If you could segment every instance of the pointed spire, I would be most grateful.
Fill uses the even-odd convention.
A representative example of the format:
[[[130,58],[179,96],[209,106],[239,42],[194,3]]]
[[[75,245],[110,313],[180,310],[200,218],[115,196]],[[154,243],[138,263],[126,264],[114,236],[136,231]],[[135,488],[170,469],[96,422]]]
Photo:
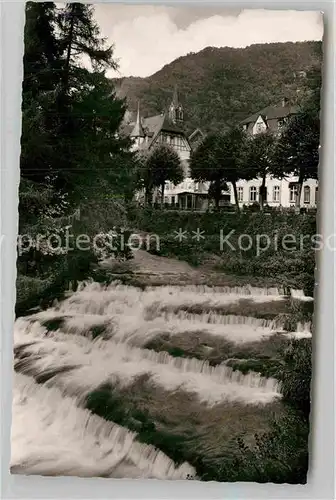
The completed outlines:
[[[138,100],[138,102],[137,117],[135,125],[130,135],[132,137],[145,137],[144,131],[141,123],[140,114],[140,105]]]
[[[175,84],[173,96],[172,100],[172,104],[176,109],[179,105],[178,92],[177,85],[178,84]]]

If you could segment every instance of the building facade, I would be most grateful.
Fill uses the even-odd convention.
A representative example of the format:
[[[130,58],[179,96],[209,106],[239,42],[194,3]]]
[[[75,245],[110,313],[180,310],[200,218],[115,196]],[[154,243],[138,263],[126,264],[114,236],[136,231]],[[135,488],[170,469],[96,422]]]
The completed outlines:
[[[166,182],[165,191],[165,204],[182,209],[206,209],[208,186],[204,183],[195,182],[190,176],[189,163],[192,148],[196,146],[204,136],[200,129],[195,130],[190,137],[186,135],[183,129],[184,115],[183,107],[179,100],[177,88],[176,86],[167,112],[145,118],[141,117],[140,106],[138,105],[136,120],[128,124],[128,132],[133,141],[133,151],[149,150],[148,151],[161,144],[169,144],[178,154],[180,158],[184,173],[184,180],[180,184],[176,185],[169,181]],[[160,197],[157,191],[154,195],[154,202]]]
[[[196,129],[190,136],[186,135],[183,128],[184,116],[183,107],[179,100],[176,86],[167,112],[145,118],[141,116],[139,104],[135,121],[128,123],[128,133],[133,140],[133,151],[150,150],[160,144],[169,144],[179,155],[184,171],[184,181],[175,186],[171,181],[166,182],[164,199],[165,205],[175,208],[189,210],[207,210],[213,203],[208,197],[209,182],[196,182],[190,176],[189,162],[192,150],[203,140],[204,135],[200,129]],[[279,136],[291,117],[295,115],[298,111],[297,107],[289,105],[284,98],[279,106],[269,106],[250,116],[241,122],[243,129],[251,136],[268,131]],[[267,175],[266,182],[266,194],[265,205],[276,208],[296,207],[298,192],[298,178],[294,176],[288,176],[282,180]],[[247,180],[237,181],[238,201],[240,206],[258,204],[262,179]],[[300,201],[300,207],[312,208],[316,207],[318,196],[318,182],[314,179],[308,179],[303,183]],[[222,193],[221,205],[235,204],[232,186],[228,185],[228,190]],[[160,199],[159,192],[155,191],[153,199],[154,203]],[[143,200],[144,194],[139,193],[138,202]]]
[[[280,137],[283,129],[291,118],[298,112],[298,108],[289,104],[284,98],[279,106],[269,106],[250,116],[241,122],[243,129],[251,136],[268,131]],[[267,176],[266,181],[266,197],[265,204],[274,207],[295,207],[297,202],[298,190],[298,177],[293,176],[288,176],[284,179],[278,179],[271,176]],[[239,205],[251,205],[259,202],[259,189],[262,183],[262,179],[255,179],[248,181],[242,180],[237,183]],[[308,179],[303,183],[300,201],[300,207],[312,208],[316,207],[318,196],[318,181],[315,179]],[[234,202],[234,197],[231,193],[231,202]]]

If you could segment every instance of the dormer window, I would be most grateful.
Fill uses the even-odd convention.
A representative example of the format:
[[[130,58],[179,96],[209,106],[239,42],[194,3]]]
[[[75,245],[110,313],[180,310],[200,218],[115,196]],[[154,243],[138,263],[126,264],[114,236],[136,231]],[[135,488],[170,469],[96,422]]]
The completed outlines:
[[[256,132],[259,133],[263,131],[264,127],[263,128],[263,124],[262,122],[258,122],[256,125]]]

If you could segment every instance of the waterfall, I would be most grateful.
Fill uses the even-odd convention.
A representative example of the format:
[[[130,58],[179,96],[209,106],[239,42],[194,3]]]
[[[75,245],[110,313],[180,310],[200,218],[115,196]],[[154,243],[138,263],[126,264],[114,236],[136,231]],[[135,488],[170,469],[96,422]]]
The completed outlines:
[[[251,373],[245,375],[233,371],[223,364],[212,368],[207,362],[191,358],[175,358],[163,352],[159,352],[133,347],[123,343],[117,343],[100,339],[93,341],[85,337],[63,334],[59,332],[51,332],[45,337],[46,329],[38,325],[28,332],[28,328],[15,329],[15,344],[34,342],[24,349],[25,357],[16,361],[16,369],[40,377],[44,374],[53,374],[52,383],[59,383],[65,391],[69,390],[75,394],[87,394],[109,380],[113,385],[118,382],[124,386],[131,385],[141,375],[148,374],[152,383],[161,387],[165,390],[179,390],[196,394],[200,400],[212,405],[224,401],[240,401],[250,404],[266,403],[280,396],[277,380],[271,379],[264,379],[257,374]]]
[[[14,381],[11,468],[13,473],[48,475],[72,475],[86,477],[98,476],[103,477],[129,477],[167,479],[185,479],[188,475],[195,476],[195,471],[187,462],[177,467],[171,459],[154,447],[136,441],[136,434],[114,423],[106,421],[77,406],[76,400],[65,396],[57,388],[48,388],[38,385],[29,377],[16,374]]]
[[[296,300],[305,301],[309,302],[314,300],[314,298],[305,295],[303,290],[290,289],[291,297],[291,298]]]

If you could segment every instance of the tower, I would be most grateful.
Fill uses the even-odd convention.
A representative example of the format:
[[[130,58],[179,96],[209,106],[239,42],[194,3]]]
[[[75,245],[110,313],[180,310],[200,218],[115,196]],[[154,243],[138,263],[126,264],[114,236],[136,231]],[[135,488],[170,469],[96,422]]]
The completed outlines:
[[[140,105],[138,100],[138,102],[137,117],[136,122],[132,131],[130,135],[131,138],[135,140],[134,149],[138,149],[143,142],[145,138],[145,134],[141,123],[140,110]]]
[[[169,108],[169,117],[172,122],[176,124],[181,124],[183,121],[183,108],[181,104],[179,103],[177,85],[175,85],[172,101]]]

